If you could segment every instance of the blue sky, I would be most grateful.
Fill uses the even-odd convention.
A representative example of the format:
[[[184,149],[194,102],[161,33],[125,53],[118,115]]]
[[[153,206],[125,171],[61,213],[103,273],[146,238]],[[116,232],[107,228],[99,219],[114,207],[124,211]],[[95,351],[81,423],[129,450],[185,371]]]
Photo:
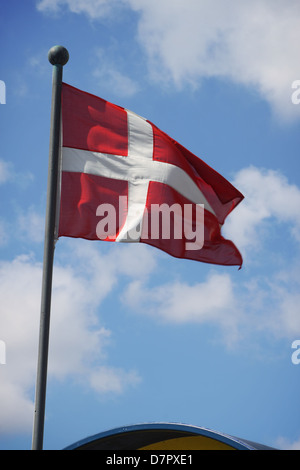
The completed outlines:
[[[243,268],[215,266],[175,259],[149,246],[92,242],[62,238],[56,246],[53,289],[44,449],[60,449],[90,435],[119,426],[159,421],[183,423],[205,427],[282,449],[300,449],[299,364],[292,363],[292,342],[300,339],[300,292],[299,288],[300,200],[299,154],[300,142],[300,105],[293,83],[300,78],[298,55],[300,8],[298,0],[255,1],[153,0],[11,0],[1,7],[0,25],[2,49],[0,79],[6,84],[6,104],[0,104],[0,299],[0,340],[6,344],[6,364],[0,364],[0,449],[29,449],[31,445],[36,370],[48,157],[52,70],[46,55],[53,45],[62,44],[69,50],[70,60],[63,70],[65,82],[141,114],[216,169],[242,192],[246,198],[225,222],[224,235],[234,241],[244,256]]]

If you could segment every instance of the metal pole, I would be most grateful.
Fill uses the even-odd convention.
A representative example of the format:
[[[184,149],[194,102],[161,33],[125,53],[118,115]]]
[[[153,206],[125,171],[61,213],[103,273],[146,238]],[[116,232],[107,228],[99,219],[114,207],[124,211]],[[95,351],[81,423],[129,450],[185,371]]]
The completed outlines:
[[[48,56],[49,62],[53,65],[52,86],[51,120],[50,129],[49,160],[45,229],[44,256],[41,302],[39,343],[36,385],[35,406],[34,420],[32,442],[32,450],[43,450],[43,444],[47,375],[51,301],[53,265],[55,237],[55,230],[59,158],[60,136],[61,104],[62,72],[64,65],[68,62],[69,56],[68,52],[63,46],[54,46],[49,51]]]

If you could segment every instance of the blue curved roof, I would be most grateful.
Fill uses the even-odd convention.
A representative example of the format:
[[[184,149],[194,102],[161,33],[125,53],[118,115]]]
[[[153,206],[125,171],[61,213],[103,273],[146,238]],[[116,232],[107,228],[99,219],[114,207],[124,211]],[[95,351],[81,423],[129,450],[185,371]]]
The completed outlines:
[[[218,432],[202,427],[190,425],[174,423],[143,423],[116,428],[90,436],[75,443],[67,447],[66,450],[133,450],[146,449],[148,445],[153,449],[160,443],[170,441],[172,439],[177,439],[196,436],[207,438],[215,443],[219,447],[221,446],[230,448],[234,450],[272,450],[272,448],[259,444]]]

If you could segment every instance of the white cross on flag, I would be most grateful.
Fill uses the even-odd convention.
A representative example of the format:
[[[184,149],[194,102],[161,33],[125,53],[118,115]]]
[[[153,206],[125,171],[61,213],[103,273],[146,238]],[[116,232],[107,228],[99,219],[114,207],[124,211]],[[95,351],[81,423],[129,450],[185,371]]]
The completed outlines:
[[[221,228],[227,216],[243,198],[242,194],[218,173],[147,120],[130,111],[63,83],[62,92],[62,145],[59,219],[57,236],[124,242],[138,242],[150,244],[176,257],[223,265],[242,265],[242,257],[235,245],[221,236]]]

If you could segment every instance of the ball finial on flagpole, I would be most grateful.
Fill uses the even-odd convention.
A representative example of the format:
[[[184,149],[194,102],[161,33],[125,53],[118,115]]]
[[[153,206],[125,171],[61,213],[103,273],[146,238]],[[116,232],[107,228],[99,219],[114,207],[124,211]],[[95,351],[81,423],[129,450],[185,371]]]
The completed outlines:
[[[68,61],[69,59],[69,55],[68,51],[65,47],[58,45],[56,45],[51,48],[48,53],[48,58],[49,62],[53,65],[60,65],[64,66]]]

